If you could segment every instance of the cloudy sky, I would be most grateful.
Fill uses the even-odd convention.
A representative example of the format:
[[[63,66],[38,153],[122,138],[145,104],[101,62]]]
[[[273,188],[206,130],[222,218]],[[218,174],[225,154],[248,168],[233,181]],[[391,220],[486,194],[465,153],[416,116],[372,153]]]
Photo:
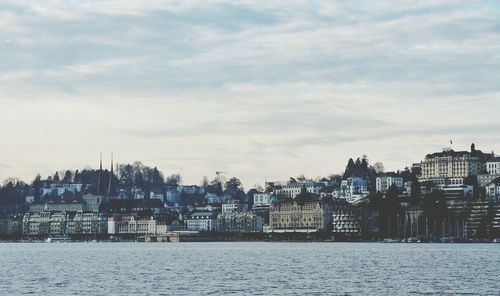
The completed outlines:
[[[241,1],[114,1],[2,0],[0,8],[0,179],[17,176],[30,181],[38,171],[44,175],[66,168],[97,167],[99,152],[104,152],[106,162],[112,150],[118,163],[137,161],[160,168],[165,174],[182,173],[185,183],[198,183],[204,174],[212,178],[216,169],[240,177],[247,187],[268,180],[283,180],[302,173],[312,177],[343,171],[348,158],[367,154],[371,162],[382,161],[387,171],[402,168],[422,159],[426,153],[438,151],[452,140],[455,149],[469,149],[471,142],[484,151],[500,150],[500,4],[496,1],[409,1]]]

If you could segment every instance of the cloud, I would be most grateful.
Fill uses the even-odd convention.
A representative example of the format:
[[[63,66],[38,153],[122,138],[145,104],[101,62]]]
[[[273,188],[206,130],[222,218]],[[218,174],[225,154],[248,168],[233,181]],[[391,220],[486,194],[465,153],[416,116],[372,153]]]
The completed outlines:
[[[0,168],[8,169],[12,167],[11,166],[7,164],[3,163],[0,163]]]
[[[498,126],[500,59],[500,8],[489,1],[464,2],[449,0],[430,1],[328,2],[288,1],[138,1],[127,3],[120,1],[9,1],[0,3],[0,126],[9,127],[2,132],[10,139],[3,148],[7,155],[27,157],[15,170],[22,174],[39,170],[28,165],[42,159],[51,165],[38,169],[47,172],[76,163],[93,163],[99,151],[114,150],[125,161],[156,159],[163,170],[185,170],[185,181],[195,180],[219,167],[241,177],[251,184],[270,178],[277,178],[307,171],[312,175],[342,170],[346,157],[364,152],[379,160],[387,160],[387,167],[397,169],[439,147],[441,139],[453,136],[460,145],[467,146],[472,140],[493,150],[499,144],[493,127]]]

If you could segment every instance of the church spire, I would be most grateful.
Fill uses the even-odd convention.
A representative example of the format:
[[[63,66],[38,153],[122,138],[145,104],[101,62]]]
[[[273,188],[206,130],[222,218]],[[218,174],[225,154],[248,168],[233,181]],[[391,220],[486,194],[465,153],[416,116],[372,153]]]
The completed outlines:
[[[102,153],[100,153],[100,165],[98,174],[97,191],[97,195],[100,195],[101,187],[101,183],[102,167]]]
[[[111,195],[112,183],[114,175],[113,166],[113,151],[111,154],[111,167],[109,181],[107,193],[108,197],[109,196]]]

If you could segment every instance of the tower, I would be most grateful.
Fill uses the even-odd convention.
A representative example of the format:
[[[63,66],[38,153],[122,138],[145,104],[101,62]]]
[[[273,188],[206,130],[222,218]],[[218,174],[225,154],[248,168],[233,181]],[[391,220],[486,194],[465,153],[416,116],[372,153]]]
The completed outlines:
[[[97,195],[100,195],[101,187],[101,183],[102,167],[102,153],[100,153],[100,165],[98,174],[97,191]]]
[[[107,193],[108,197],[109,196],[111,195],[112,183],[114,175],[113,166],[113,153],[111,153],[111,168],[110,172],[108,188]]]

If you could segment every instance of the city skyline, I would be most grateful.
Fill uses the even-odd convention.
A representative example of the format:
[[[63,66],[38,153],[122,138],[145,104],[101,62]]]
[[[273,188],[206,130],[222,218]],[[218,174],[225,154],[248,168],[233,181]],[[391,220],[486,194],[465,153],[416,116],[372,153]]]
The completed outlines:
[[[381,160],[388,171],[400,169],[422,160],[426,154],[448,146],[451,138],[455,150],[468,150],[472,142],[483,152],[499,151],[500,89],[495,77],[500,77],[500,7],[488,0],[465,4],[454,1],[398,1],[373,4],[290,2],[284,7],[282,2],[236,5],[224,1],[209,2],[187,1],[176,2],[146,1],[124,4],[120,1],[78,2],[54,1],[44,3],[5,1],[0,6],[0,54],[4,57],[0,69],[0,124],[3,136],[0,164],[0,179],[14,176],[30,182],[38,172],[45,176],[64,169],[97,168],[99,152],[114,151],[117,163],[141,162],[158,168],[166,175],[179,172],[187,183],[198,184],[202,177],[223,171],[242,180],[246,188],[269,179],[281,179],[300,174],[312,177],[343,172],[348,159],[367,154],[372,164]]]

